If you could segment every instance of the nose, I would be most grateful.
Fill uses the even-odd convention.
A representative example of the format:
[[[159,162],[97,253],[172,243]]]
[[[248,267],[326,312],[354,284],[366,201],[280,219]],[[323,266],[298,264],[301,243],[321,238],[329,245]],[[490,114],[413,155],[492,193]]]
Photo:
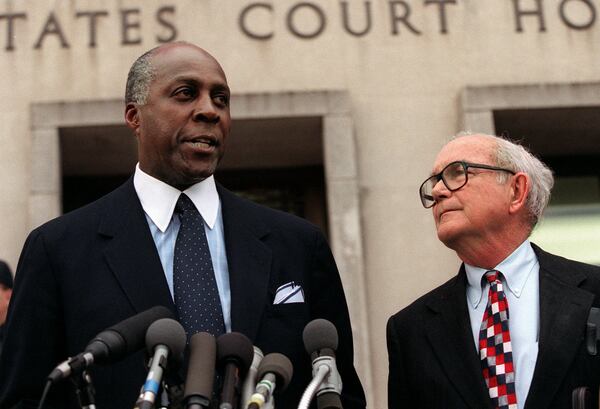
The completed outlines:
[[[451,192],[446,186],[441,179],[433,186],[432,191],[432,195],[436,203],[440,201],[440,199],[445,198],[447,198],[451,193]]]
[[[220,116],[218,110],[213,101],[210,95],[204,95],[199,98],[194,108],[193,116],[193,120],[197,122],[218,123],[220,119]]]

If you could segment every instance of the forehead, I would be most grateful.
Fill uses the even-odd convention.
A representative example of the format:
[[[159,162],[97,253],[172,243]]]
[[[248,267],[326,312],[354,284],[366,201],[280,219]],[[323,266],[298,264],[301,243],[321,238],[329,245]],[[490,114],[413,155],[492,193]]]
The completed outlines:
[[[203,83],[227,85],[227,81],[224,73],[220,65],[211,55],[200,49],[191,45],[183,44],[177,44],[163,47],[158,49],[152,57],[151,62],[155,73],[154,82],[158,82],[184,80],[194,80]]]
[[[434,165],[433,172],[436,173],[442,170],[448,164],[455,161],[463,161],[486,164],[491,164],[492,158],[496,147],[496,143],[493,139],[483,136],[467,136],[458,138],[445,145],[437,156]]]

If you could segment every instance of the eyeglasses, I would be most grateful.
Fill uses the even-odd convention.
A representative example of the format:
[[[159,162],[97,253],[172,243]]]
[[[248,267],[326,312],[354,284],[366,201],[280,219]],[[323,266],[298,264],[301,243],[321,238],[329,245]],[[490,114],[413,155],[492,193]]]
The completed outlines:
[[[461,161],[456,161],[449,164],[439,173],[431,176],[424,181],[421,185],[419,191],[420,198],[422,203],[425,208],[430,208],[436,203],[432,193],[434,187],[441,179],[449,191],[455,191],[460,189],[468,183],[468,168],[477,168],[490,170],[507,172],[513,175],[516,173],[509,169],[482,164],[478,164]]]

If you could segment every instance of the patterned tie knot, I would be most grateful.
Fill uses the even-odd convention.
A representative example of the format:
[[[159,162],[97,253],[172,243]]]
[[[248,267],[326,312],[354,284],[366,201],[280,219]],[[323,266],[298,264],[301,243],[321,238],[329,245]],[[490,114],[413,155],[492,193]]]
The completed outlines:
[[[182,193],[179,197],[175,207],[175,212],[179,214],[184,214],[189,211],[194,209],[197,213],[197,210],[195,206],[191,200],[186,194]]]
[[[491,270],[486,273],[485,276],[490,285],[490,289],[491,293],[490,296],[493,302],[502,302],[506,304],[506,313],[508,316],[508,306],[506,296],[503,290],[502,277],[502,273],[496,270]]]
[[[492,284],[497,281],[500,281],[501,272],[495,270],[491,270],[491,271],[486,272],[485,277],[487,281],[491,284]]]

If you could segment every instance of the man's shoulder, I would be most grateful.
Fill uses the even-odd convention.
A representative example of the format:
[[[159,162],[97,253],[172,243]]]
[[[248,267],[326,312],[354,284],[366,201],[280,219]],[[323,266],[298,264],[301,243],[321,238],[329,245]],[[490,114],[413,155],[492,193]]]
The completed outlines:
[[[127,182],[100,198],[90,203],[48,221],[37,227],[31,233],[31,235],[42,234],[59,237],[74,229],[82,230],[91,229],[97,229],[102,216],[108,214],[114,214],[123,210],[127,205],[127,201],[135,198],[135,191],[132,184],[129,179]]]
[[[549,253],[533,243],[531,243],[540,264],[540,268],[551,268],[552,270],[568,272],[573,271],[588,273],[593,276],[600,275],[600,266],[570,259],[553,253]]]
[[[532,246],[535,252],[539,262],[540,268],[551,272],[554,276],[560,280],[568,280],[572,277],[584,277],[588,284],[593,284],[596,288],[600,288],[600,266],[569,259],[565,257],[550,253],[542,249],[532,242]]]

